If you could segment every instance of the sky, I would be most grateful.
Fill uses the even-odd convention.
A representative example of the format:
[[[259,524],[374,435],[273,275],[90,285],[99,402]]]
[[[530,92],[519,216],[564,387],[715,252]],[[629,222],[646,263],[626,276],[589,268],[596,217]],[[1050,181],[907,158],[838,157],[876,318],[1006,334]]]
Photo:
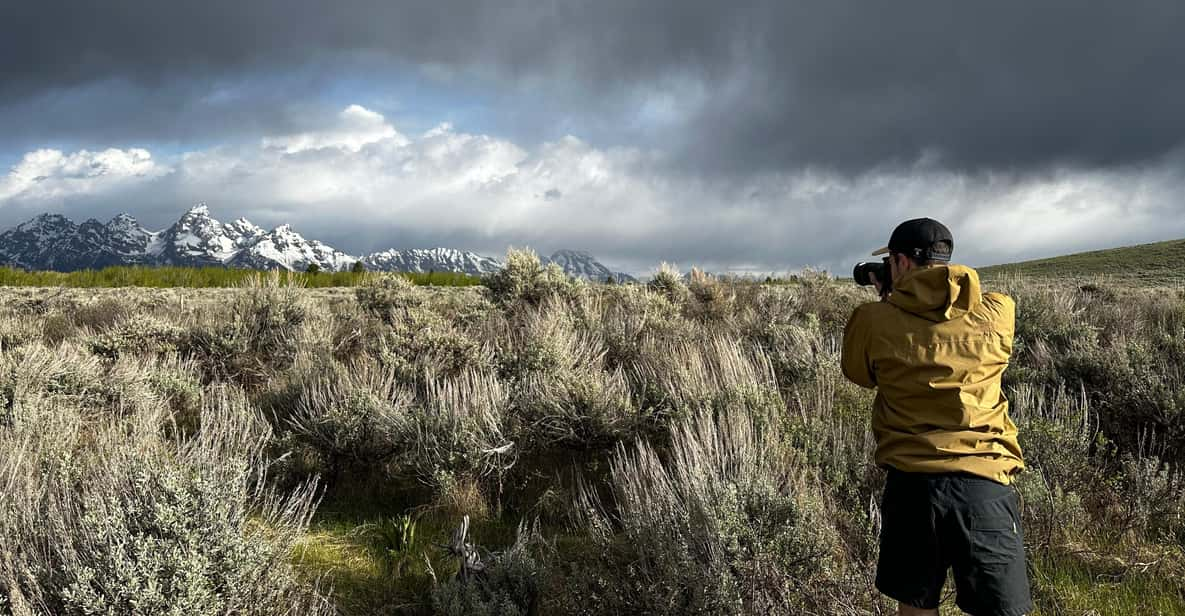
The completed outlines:
[[[884,243],[897,222],[922,215],[940,219],[954,231],[955,260],[977,266],[1185,236],[1185,4],[1175,0],[999,2],[800,0],[718,2],[705,0],[587,1],[236,0],[83,2],[14,0],[0,3],[0,228],[48,211],[80,220],[130,213],[151,229],[167,227],[194,203],[205,202],[220,219],[246,217],[264,227],[284,224],[354,255],[392,248],[454,247],[499,256],[509,247],[586,250],[616,269],[644,275],[662,262],[733,272],[787,272],[810,266],[842,273]]]

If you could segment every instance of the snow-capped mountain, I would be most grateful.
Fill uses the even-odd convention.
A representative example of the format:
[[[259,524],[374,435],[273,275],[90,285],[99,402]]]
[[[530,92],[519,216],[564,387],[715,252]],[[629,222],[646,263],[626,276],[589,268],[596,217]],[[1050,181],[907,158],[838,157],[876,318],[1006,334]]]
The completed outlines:
[[[112,265],[143,263],[147,247],[151,240],[151,234],[138,225],[132,218],[125,215],[118,216],[105,224],[91,218],[79,225],[60,215],[42,214],[0,235],[0,262],[21,268],[66,271],[89,268],[100,268]]]
[[[313,263],[323,270],[334,271],[349,268],[357,259],[314,240],[307,240],[284,224],[268,232],[242,217],[230,223],[223,223],[213,218],[204,203],[190,209],[168,229],[153,235],[146,251],[152,264],[187,266],[219,265],[242,268],[303,270]]]
[[[635,278],[623,272],[614,272],[597,260],[587,252],[571,250],[561,250],[542,260],[546,263],[554,263],[560,266],[568,275],[578,278],[600,282],[604,282],[610,278],[617,282],[636,282]]]
[[[333,271],[350,268],[357,259],[314,240],[307,240],[286,225],[267,231],[242,218],[225,224],[213,218],[204,204],[189,209],[176,223],[164,230],[155,232],[145,229],[131,216],[122,213],[105,224],[92,219],[78,225],[60,215],[44,214],[0,234],[0,264],[29,269],[65,271],[121,265],[219,266],[302,270],[315,262],[321,269]]]
[[[261,235],[250,235],[246,245],[226,263],[231,266],[258,269],[271,269],[277,266],[291,270],[303,270],[314,263],[323,271],[337,271],[349,269],[358,259],[315,240],[307,240],[291,229],[289,225],[285,224]],[[238,219],[247,224],[244,219]]]
[[[161,231],[148,231],[129,215],[120,214],[105,224],[93,219],[77,224],[58,214],[44,214],[0,234],[0,265],[37,270],[70,271],[120,265],[224,266],[260,269],[304,270],[314,263],[323,271],[348,271],[358,260],[370,271],[415,272],[458,272],[480,276],[499,270],[504,265],[497,259],[470,252],[447,248],[388,250],[360,257],[351,256],[319,241],[307,239],[285,224],[268,231],[241,217],[227,224],[214,219],[203,203],[189,209],[176,223]],[[611,271],[586,253],[563,250],[541,260],[558,264],[571,276],[601,281],[612,275],[616,281],[633,281],[629,275]]]
[[[421,272],[439,271],[458,272],[479,276],[495,272],[503,267],[503,263],[496,259],[471,252],[445,248],[390,250],[370,254],[361,259],[367,270],[376,271]]]

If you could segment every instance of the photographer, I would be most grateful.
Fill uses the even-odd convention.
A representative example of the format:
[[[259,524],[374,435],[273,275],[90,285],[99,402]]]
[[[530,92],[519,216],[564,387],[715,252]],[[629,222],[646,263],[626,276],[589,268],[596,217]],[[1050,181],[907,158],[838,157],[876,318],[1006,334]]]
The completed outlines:
[[[905,221],[894,230],[887,247],[872,254],[885,255],[884,264],[858,264],[855,275],[858,282],[875,284],[883,299],[857,307],[845,328],[842,362],[844,376],[862,387],[878,389],[872,412],[876,463],[889,471],[882,501],[882,524],[876,588],[899,603],[899,615],[936,615],[948,569],[953,568],[958,607],[972,616],[1019,616],[1032,610],[1017,495],[1010,482],[1025,467],[1000,383],[1012,349],[1016,307],[1010,296],[981,292],[977,272],[966,266],[949,264],[954,244],[949,229],[935,220],[924,218]]]

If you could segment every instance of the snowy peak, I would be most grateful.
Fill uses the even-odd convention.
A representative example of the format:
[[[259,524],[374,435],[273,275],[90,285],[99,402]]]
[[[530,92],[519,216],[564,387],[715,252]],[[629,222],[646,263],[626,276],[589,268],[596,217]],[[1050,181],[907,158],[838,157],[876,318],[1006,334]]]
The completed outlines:
[[[210,215],[208,207],[204,204],[198,204],[190,209],[175,223],[162,233],[163,244],[161,254],[164,263],[181,266],[216,265],[225,263],[234,256],[240,247],[224,225]]]
[[[59,214],[41,214],[33,219],[17,226],[14,231],[36,235],[46,239],[69,234],[75,231],[76,225],[70,220]]]
[[[182,218],[183,220],[187,218],[206,218],[210,217],[209,208],[205,202],[199,202],[189,208]]]
[[[0,235],[0,263],[24,268],[66,271],[125,263],[138,263],[146,242],[144,235],[136,236],[138,225],[118,217],[107,224],[91,219],[77,225],[63,216],[55,214],[42,214]]]
[[[121,265],[219,266],[270,269],[305,270],[312,264],[324,271],[345,271],[360,260],[367,270],[399,272],[454,272],[482,276],[498,271],[504,266],[500,260],[472,252],[442,247],[426,249],[387,250],[360,257],[352,256],[316,240],[307,239],[286,223],[267,231],[241,216],[228,224],[213,218],[207,204],[200,203],[188,209],[172,226],[160,231],[149,231],[129,214],[119,214],[106,223],[91,219],[77,225],[60,214],[42,214],[0,234],[0,264],[28,269],[65,271]],[[618,281],[634,280],[630,275],[612,271],[585,252],[561,249],[542,262],[558,264],[569,276],[601,281],[611,277]]]
[[[227,236],[238,245],[242,246],[249,245],[254,240],[263,236],[267,233],[264,229],[252,223],[245,218],[241,217],[234,221],[223,225],[223,229]]]
[[[172,226],[162,233],[161,262],[179,265],[220,265],[261,269],[274,269],[303,270],[314,264],[325,271],[337,271],[350,266],[356,259],[317,241],[307,240],[287,224],[281,225],[268,232],[242,216],[229,223],[223,223],[212,217],[206,204],[200,204],[191,208]]]
[[[133,233],[141,231],[146,231],[138,222],[135,218],[130,215],[125,213],[121,213],[112,218],[105,226],[109,230],[115,232]]]
[[[149,231],[140,225],[136,219],[126,213],[122,213],[111,219],[103,228],[102,233],[107,239],[107,243],[114,253],[127,256],[134,256],[138,254],[146,253],[156,238],[156,234]]]
[[[479,276],[492,273],[502,268],[502,263],[498,260],[471,252],[439,247],[430,249],[389,250],[368,255],[361,259],[367,270],[380,271],[409,272],[423,273],[436,271],[443,272],[456,272]]]
[[[568,275],[578,278],[601,282],[611,279],[618,282],[635,281],[633,277],[622,272],[614,272],[598,261],[590,254],[584,251],[568,250],[560,250],[543,260],[546,263],[554,263],[563,269]]]
[[[349,268],[357,259],[315,240],[308,240],[285,224],[268,232],[246,238],[249,242],[233,259],[234,266],[262,269],[271,269],[277,266],[290,270],[305,270],[312,264],[325,271],[341,271]]]

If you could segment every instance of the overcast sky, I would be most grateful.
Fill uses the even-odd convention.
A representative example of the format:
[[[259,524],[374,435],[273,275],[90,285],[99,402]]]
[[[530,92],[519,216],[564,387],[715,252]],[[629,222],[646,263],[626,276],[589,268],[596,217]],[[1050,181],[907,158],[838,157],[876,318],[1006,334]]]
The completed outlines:
[[[611,266],[644,274],[661,261],[720,270],[785,271],[811,265],[843,272],[885,241],[895,223],[929,215],[953,228],[957,261],[979,265],[1185,236],[1185,3],[1173,1],[1090,2],[810,1],[729,2],[688,0],[387,1],[237,0],[16,1],[0,3],[0,228],[45,212],[105,220],[126,210],[150,228],[163,228],[200,200],[222,219],[245,216],[265,227],[283,223],[353,254],[389,248],[448,246],[498,255],[509,245],[587,250]]]

